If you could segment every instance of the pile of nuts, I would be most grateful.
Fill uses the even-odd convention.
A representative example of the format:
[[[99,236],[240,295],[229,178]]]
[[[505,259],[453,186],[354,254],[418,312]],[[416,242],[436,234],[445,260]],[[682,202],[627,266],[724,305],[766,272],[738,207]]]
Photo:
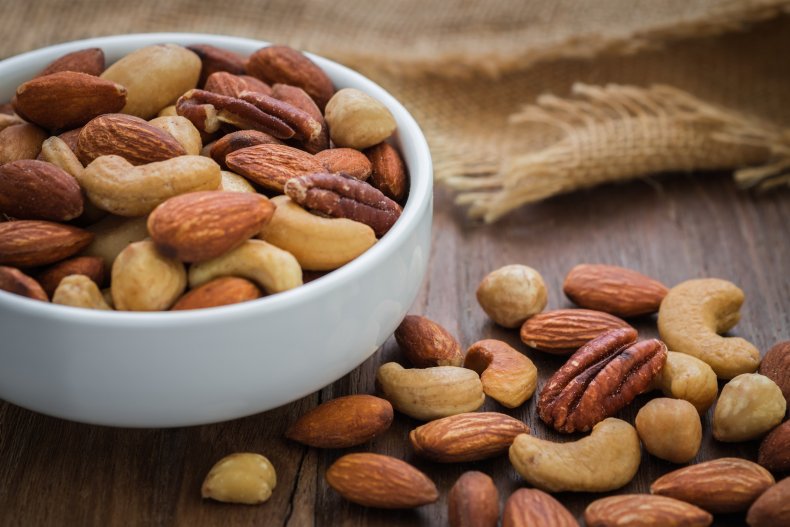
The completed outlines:
[[[363,394],[346,396],[323,403],[297,419],[285,434],[290,439],[315,448],[347,448],[360,445],[385,432],[392,423],[394,410],[425,423],[410,431],[409,440],[416,455],[438,464],[471,462],[508,453],[514,470],[533,487],[517,490],[505,503],[502,526],[578,526],[576,519],[550,492],[609,492],[627,485],[639,471],[643,446],[650,455],[678,464],[690,464],[698,454],[702,437],[701,415],[717,400],[712,431],[716,440],[731,442],[763,438],[757,463],[740,458],[720,458],[679,468],[653,481],[649,494],[616,495],[592,501],[583,515],[588,526],[704,526],[713,524],[714,514],[748,511],[747,521],[751,527],[790,525],[790,477],[776,483],[773,473],[790,472],[790,421],[784,421],[790,389],[790,342],[779,343],[761,360],[755,347],[741,338],[719,336],[736,324],[744,295],[733,283],[717,279],[694,279],[670,288],[634,271],[609,265],[579,265],[568,273],[563,290],[580,308],[545,311],[547,292],[540,273],[526,266],[509,265],[487,275],[477,290],[478,302],[497,324],[519,329],[522,341],[535,350],[570,356],[539,391],[536,405],[541,422],[561,433],[581,432],[587,434],[575,441],[557,442],[534,437],[524,422],[500,412],[478,412],[487,395],[509,409],[523,405],[536,391],[537,369],[527,356],[502,341],[487,339],[472,344],[464,355],[457,340],[438,324],[422,316],[407,316],[394,335],[410,369],[394,362],[383,364],[376,375],[380,397]],[[406,462],[389,456],[363,452],[342,456],[326,471],[326,482],[344,498],[366,507],[409,508],[437,502],[440,493],[429,477]],[[500,518],[499,494],[490,476],[474,470],[463,474],[448,493],[450,526],[496,526]],[[657,312],[660,339],[638,340],[636,330],[620,317],[641,316]],[[639,410],[634,425],[614,416],[639,394],[658,389],[665,396],[652,399]],[[243,492],[238,500],[204,486],[204,496],[227,501],[245,501]],[[717,378],[728,380],[719,394]],[[249,476],[262,469],[251,463]]]
[[[396,223],[408,192],[408,178],[401,155],[387,141],[396,129],[395,119],[383,104],[357,89],[336,89],[325,72],[301,52],[286,46],[269,45],[246,57],[209,45],[159,44],[138,49],[105,68],[105,54],[98,48],[79,50],[56,59],[37,76],[19,86],[11,103],[0,105],[0,289],[38,300],[85,308],[148,311],[195,309],[237,303],[299,287],[307,271],[311,276],[337,269],[366,251]]]

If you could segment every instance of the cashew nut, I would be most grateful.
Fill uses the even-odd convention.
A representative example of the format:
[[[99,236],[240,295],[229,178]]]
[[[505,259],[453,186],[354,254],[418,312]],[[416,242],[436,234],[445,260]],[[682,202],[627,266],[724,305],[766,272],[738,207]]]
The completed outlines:
[[[786,411],[786,402],[780,388],[776,383],[767,377],[756,373],[739,375],[731,380],[723,387],[714,412],[713,423],[713,435],[718,441],[733,442],[745,441],[759,437],[781,423]]]
[[[243,177],[233,172],[223,170],[221,173],[221,182],[219,190],[225,191],[236,192],[255,193],[257,192],[253,186]]]
[[[502,267],[486,275],[477,288],[476,295],[479,304],[492,320],[503,327],[512,328],[520,327],[529,317],[543,311],[547,303],[547,290],[542,277],[539,272],[529,266],[513,264]]]
[[[186,289],[186,274],[183,264],[176,260],[164,257],[156,250],[155,244],[151,241],[140,241],[128,245],[116,258],[111,270],[111,290],[114,306],[119,310],[142,311],[159,311],[169,309]]]
[[[397,363],[391,362],[381,366],[377,373],[377,382],[385,398],[399,411],[416,419],[427,421],[462,413],[475,411],[482,406],[485,398],[481,381],[477,373],[469,369],[452,366],[443,366],[421,369],[405,369]]]
[[[160,116],[149,121],[150,124],[166,132],[175,138],[184,149],[188,155],[199,155],[202,148],[202,140],[199,132],[189,120],[183,117],[175,115],[176,116]]]
[[[363,223],[343,218],[326,218],[310,213],[286,196],[276,196],[271,200],[276,206],[273,217],[260,233],[259,237],[293,254],[304,269],[318,271],[335,269],[354,259],[375,244],[376,238],[373,230]]]
[[[165,117],[174,116],[178,115],[177,112],[175,104],[174,104],[167,106],[158,112],[157,117]]]
[[[574,442],[556,443],[525,434],[519,435],[511,446],[509,453],[511,462],[518,473],[533,486],[551,492],[571,491],[590,492],[604,492],[620,488],[632,480],[638,470],[641,459],[641,447],[636,430],[627,422],[614,418],[607,418],[594,426],[590,435]]]
[[[43,160],[51,163],[57,166],[78,180],[84,169],[83,165],[81,164],[76,155],[66,143],[59,136],[51,136],[43,142],[40,155]]]
[[[718,377],[729,380],[739,374],[755,372],[759,364],[760,354],[756,347],[744,339],[737,337],[722,337],[717,334],[730,330],[738,321],[740,317],[739,311],[744,299],[743,291],[730,282],[719,279],[710,278],[690,280],[682,283],[672,288],[661,303],[658,316],[658,327],[661,338],[670,349],[697,357],[710,365]]]
[[[232,503],[257,504],[267,501],[271,496],[273,490],[276,486],[276,472],[270,461],[262,455],[253,453],[236,453],[225,457],[216,463],[208,473],[201,487],[201,494],[203,498],[209,498],[219,501]]]
[[[84,256],[99,256],[103,259],[107,268],[111,267],[119,253],[131,243],[143,240],[148,237],[147,222],[147,216],[135,218],[126,218],[115,216],[108,216],[86,228],[94,234],[94,240],[80,254]]]
[[[103,295],[94,281],[84,275],[77,274],[64,277],[60,282],[53,295],[52,302],[56,304],[92,309],[105,310],[111,310],[110,306],[105,302]]]
[[[686,463],[692,460],[698,453],[702,437],[702,428],[699,414],[692,404],[682,399],[656,398],[645,404],[638,412],[635,421],[635,425],[639,436],[647,451],[657,457],[675,463]]]
[[[718,386],[716,374],[708,364],[697,358],[687,354],[669,351],[665,365],[653,379],[652,388],[661,390],[666,397],[685,400],[693,404],[701,415],[712,405],[718,393]]]
[[[221,179],[219,166],[213,160],[200,156],[186,155],[138,166],[134,166],[120,156],[110,155],[99,157],[89,164],[78,179],[90,200],[101,209],[122,216],[141,216],[150,212],[158,205],[170,197],[189,192],[204,190],[215,190],[219,187]]]
[[[235,276],[249,279],[259,285],[269,294],[285,291],[302,285],[302,271],[295,257],[290,253],[264,241],[258,240],[247,240],[241,246],[214,259],[192,265],[189,270],[189,287],[194,288],[218,277],[225,276]]]
[[[468,350],[465,358],[464,367],[471,369],[480,374],[484,393],[509,408],[515,408],[521,405],[534,394],[537,384],[537,368],[530,359],[504,342],[491,339],[486,339],[473,344]]]

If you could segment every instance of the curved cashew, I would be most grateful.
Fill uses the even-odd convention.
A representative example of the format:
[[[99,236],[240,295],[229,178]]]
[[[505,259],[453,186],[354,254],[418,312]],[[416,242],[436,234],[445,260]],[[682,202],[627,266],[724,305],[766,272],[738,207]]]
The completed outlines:
[[[102,209],[120,216],[141,216],[150,212],[158,205],[170,197],[189,192],[204,190],[215,190],[219,187],[221,179],[219,166],[213,160],[200,156],[186,155],[135,167],[119,155],[99,156],[87,166],[78,180],[92,202]]]
[[[59,136],[51,136],[43,142],[40,155],[42,159],[57,166],[69,174],[78,180],[84,170],[83,166],[69,146]]]
[[[273,490],[276,486],[276,472],[270,461],[264,456],[254,453],[236,453],[225,457],[216,463],[208,473],[201,487],[201,494],[203,498],[210,498],[218,501],[234,503],[255,504],[267,501],[271,496]]]
[[[710,365],[718,377],[728,380],[740,374],[754,372],[759,365],[760,355],[756,347],[744,339],[737,337],[722,337],[717,334],[728,331],[737,323],[740,317],[739,311],[744,299],[743,291],[730,282],[719,279],[710,278],[690,280],[673,287],[661,303],[658,316],[658,327],[661,339],[666,343],[669,349],[695,356]]]
[[[653,380],[651,388],[661,390],[665,396],[676,399],[683,399],[693,404],[700,414],[704,413],[713,403],[718,393],[718,386],[716,374],[708,364],[701,360],[688,354],[668,351],[666,363]]]
[[[487,339],[475,343],[468,349],[465,359],[464,366],[477,372],[481,377],[484,393],[509,408],[515,408],[521,405],[534,394],[537,384],[537,369],[533,362],[527,357],[502,341]]]
[[[511,446],[509,453],[511,462],[518,473],[533,486],[551,492],[571,491],[592,492],[604,492],[620,488],[632,480],[638,470],[641,459],[641,447],[636,430],[627,422],[614,418],[607,418],[594,426],[590,435],[574,442],[556,443],[525,434],[519,435]]]
[[[106,303],[102,293],[94,281],[84,275],[77,274],[64,277],[53,294],[52,302],[56,304],[92,309],[105,310],[111,310],[111,307]]]
[[[153,241],[140,241],[128,245],[116,258],[111,270],[111,290],[114,306],[119,310],[142,311],[156,311],[169,309],[181,295],[186,287],[186,274],[183,264],[176,260],[163,257],[156,249]]]
[[[271,200],[276,206],[273,217],[260,233],[259,237],[293,254],[304,269],[316,271],[333,270],[354,259],[375,244],[376,238],[373,230],[363,223],[343,218],[326,218],[310,213],[286,196],[276,196]]]
[[[160,116],[149,121],[150,124],[170,134],[184,149],[188,155],[199,155],[202,148],[202,140],[199,132],[192,122],[185,118],[177,115],[172,116]]]
[[[217,258],[192,265],[189,270],[189,284],[192,289],[216,278],[223,276],[234,276],[246,278],[256,283],[270,294],[281,292],[302,285],[302,271],[295,257],[290,253],[261,240],[249,240],[237,248]]]
[[[377,382],[386,399],[390,401],[395,409],[416,419],[427,421],[467,412],[473,412],[482,406],[485,398],[481,382],[477,373],[469,369],[452,366],[443,366],[421,369],[405,369],[397,363],[391,362],[381,366],[377,373]]]
[[[219,190],[234,192],[257,193],[254,187],[243,177],[233,172],[223,170],[221,173],[221,182]]]

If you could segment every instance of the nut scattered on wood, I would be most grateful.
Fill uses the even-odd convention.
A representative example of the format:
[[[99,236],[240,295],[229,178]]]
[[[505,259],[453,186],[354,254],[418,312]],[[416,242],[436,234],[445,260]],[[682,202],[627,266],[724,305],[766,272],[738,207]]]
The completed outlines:
[[[271,496],[276,484],[276,472],[270,461],[262,455],[253,453],[236,453],[225,457],[216,463],[208,473],[201,487],[201,497],[229,503],[258,504],[267,501]]]
[[[785,527],[790,524],[790,477],[787,477],[768,489],[752,504],[747,513],[746,520],[750,527]]]
[[[486,275],[479,285],[476,291],[476,297],[481,307],[492,320],[503,327],[514,328],[521,326],[527,319],[541,312],[545,308],[548,296],[546,287],[543,279],[539,272],[532,268],[524,265],[513,264],[504,266]]]
[[[688,463],[698,454],[702,438],[702,427],[699,414],[693,404],[681,399],[657,398],[648,402],[638,411],[635,421],[635,426],[645,449],[656,457],[675,463]]]
[[[790,340],[778,343],[771,347],[762,359],[759,369],[759,373],[773,380],[780,388],[786,400],[790,405]]]
[[[683,501],[663,496],[644,494],[626,494],[598,499],[589,504],[585,510],[584,517],[587,527],[653,527],[662,526],[685,527],[706,527],[712,524],[713,516],[704,510]]]
[[[665,365],[654,379],[652,386],[661,391],[667,397],[685,400],[693,404],[699,413],[703,414],[714,402],[718,394],[718,384],[716,374],[708,364],[697,358],[683,353],[668,351]]]
[[[451,489],[448,495],[448,520],[451,527],[496,527],[499,517],[499,494],[493,480],[486,474],[476,471],[470,471],[463,473]]]
[[[573,516],[562,504],[549,494],[537,489],[519,489],[510,496],[505,504],[503,516],[502,527],[578,527],[578,523]]]
[[[520,331],[520,338],[526,345],[539,350],[555,354],[566,355],[573,353],[588,342],[608,331],[620,328],[632,328],[628,323],[612,315],[599,311],[583,309],[559,309],[536,314],[525,321]]]
[[[790,421],[786,421],[770,432],[762,441],[759,448],[758,459],[758,463],[772,472],[785,472],[790,471]]]
[[[459,343],[447,330],[437,323],[423,316],[407,315],[395,331],[394,336],[399,347],[409,361],[414,367],[423,368],[438,366],[462,366],[464,359]]]
[[[524,402],[532,396],[537,386],[537,369],[532,361],[527,357],[504,342],[492,339],[486,339],[475,343],[468,349],[464,361],[464,367],[474,370],[480,375],[484,393],[496,400],[505,407],[514,408],[521,406]]]
[[[732,442],[745,441],[762,436],[781,422],[786,413],[786,402],[779,387],[768,377],[756,373],[739,375],[729,381],[722,389],[713,415],[713,435],[717,440]]]
[[[632,317],[650,314],[658,311],[661,302],[669,290],[663,284],[636,271],[618,266],[597,264],[580,264],[571,269],[564,281],[563,290],[567,297],[581,307],[605,312],[621,317]]]

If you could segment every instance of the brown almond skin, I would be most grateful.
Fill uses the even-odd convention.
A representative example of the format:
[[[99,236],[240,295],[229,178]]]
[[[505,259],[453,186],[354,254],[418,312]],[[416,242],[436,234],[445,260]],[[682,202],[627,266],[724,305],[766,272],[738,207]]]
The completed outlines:
[[[357,453],[346,455],[340,458],[327,469],[325,476],[328,484],[345,499],[363,506],[390,509],[412,508],[435,502],[439,496],[435,484],[423,473],[404,461],[388,456],[370,453]]]
[[[607,331],[620,328],[630,328],[631,326],[623,320],[604,312],[584,309],[560,309],[540,313],[529,318],[521,327],[520,334],[522,342],[531,347],[549,353],[564,355],[571,354],[586,343]]]
[[[78,274],[86,276],[96,283],[100,289],[104,284],[105,276],[105,268],[103,258],[95,256],[81,256],[64,260],[40,272],[37,277],[39,282],[47,294],[51,297],[63,278],[67,276]]]
[[[78,252],[89,244],[93,239],[94,235],[88,231],[67,225],[47,221],[33,220],[20,220],[0,223],[0,264],[23,267],[32,267],[50,264],[67,258]]]
[[[579,527],[578,523],[568,510],[552,496],[538,489],[531,489],[523,488],[514,492],[508,499],[505,505],[502,521],[502,527]]]
[[[664,475],[653,482],[650,488],[651,493],[670,497],[690,503],[715,514],[745,511],[763,492],[775,483],[773,476],[766,469],[755,463],[741,458],[720,458],[679,469]]]
[[[38,76],[43,76],[58,72],[67,71],[78,72],[96,76],[100,75],[105,70],[105,56],[103,50],[99,48],[88,48],[66,54],[50,63]]]
[[[217,257],[239,246],[245,241],[257,234],[270,219],[276,207],[266,197],[259,194],[217,191],[201,191],[179,195],[166,200],[152,211],[147,222],[147,228],[159,252],[167,258],[174,258],[183,262],[203,262]]]
[[[706,511],[683,501],[663,496],[644,494],[627,494],[598,499],[589,504],[585,511],[584,518],[587,527],[616,527],[624,525],[624,517],[628,518],[627,526],[632,527],[653,527],[657,526],[672,527],[706,527],[712,524],[713,516]]]
[[[226,72],[215,72],[208,77],[205,83],[204,89],[211,92],[232,97],[239,98],[242,93],[248,91],[256,92],[266,95],[271,95],[272,89],[267,84],[254,77],[243,75],[236,75]]]
[[[201,60],[202,65],[199,79],[198,86],[203,86],[210,75],[216,72],[227,72],[236,75],[240,75],[245,73],[245,66],[246,58],[239,54],[225,49],[206,44],[196,44],[185,47],[194,52]]]
[[[61,71],[25,82],[17,88],[16,95],[13,101],[15,111],[26,120],[50,130],[66,130],[81,126],[99,115],[121,111],[126,102],[126,89],[118,84],[89,74],[69,71]]]
[[[790,523],[790,476],[780,481],[775,485],[766,490],[751,506],[748,511],[746,519],[747,524],[751,527],[787,527]]]
[[[0,266],[0,290],[33,299],[48,302],[49,298],[47,294],[35,279],[25,274],[18,269],[6,266]]]
[[[773,429],[762,441],[759,448],[758,457],[758,463],[767,469],[773,472],[786,472],[790,471],[790,421],[786,421]]]
[[[60,168],[50,163],[36,160],[19,160],[0,166],[0,212],[19,219],[34,219],[58,221],[68,221],[81,215],[83,211],[83,197],[79,184],[72,176]]]
[[[0,165],[18,160],[29,159],[35,159],[40,153],[42,144],[48,137],[47,133],[39,127],[33,124],[27,123],[9,126],[0,131]]]
[[[370,395],[361,394],[341,397],[323,403],[309,411],[292,424],[286,432],[286,437],[303,444],[318,448],[346,448],[366,443],[387,430],[391,425],[393,418],[393,407],[387,400]]]
[[[253,130],[240,130],[225,135],[221,138],[214,142],[209,152],[211,157],[224,168],[228,166],[224,163],[227,155],[240,149],[261,144],[283,144],[282,141],[264,132]]]
[[[636,271],[618,266],[598,264],[580,264],[571,269],[564,281],[563,290],[568,298],[581,307],[605,312],[621,317],[634,317],[657,312],[661,302],[668,292],[668,288],[661,283]]]
[[[303,151],[286,145],[274,144],[258,144],[258,145],[240,149],[232,152],[225,157],[225,162],[228,168],[240,175],[270,190],[282,193],[286,182],[291,179],[299,176],[324,171],[323,166],[313,155]]]
[[[409,439],[416,453],[424,458],[443,463],[449,463],[475,461],[488,458],[505,453],[518,435],[530,432],[529,427],[524,423],[508,415],[496,412],[468,412],[434,420],[411,431],[409,435]]]
[[[245,279],[237,277],[222,277],[210,281],[186,293],[171,307],[172,311],[200,309],[234,304],[254,300],[262,296],[260,289],[253,283]]]
[[[759,368],[759,373],[773,380],[780,388],[789,405],[790,405],[790,341],[784,341],[776,344],[770,348],[763,358]]]
[[[451,527],[496,527],[499,517],[499,494],[493,480],[486,474],[476,471],[470,471],[465,473],[455,482],[448,495],[448,519]]]
[[[371,176],[372,167],[371,163],[367,157],[358,150],[350,148],[334,148],[324,150],[315,154],[315,158],[321,162],[327,172],[342,173],[363,181],[367,180]]]
[[[424,368],[436,366],[461,366],[463,362],[463,356],[460,345],[456,339],[445,329],[435,322],[425,317],[414,315],[407,315],[395,331],[394,336],[400,348],[408,360],[417,368]]]
[[[372,168],[372,174],[370,178],[370,183],[391,199],[401,203],[407,194],[408,184],[408,179],[404,162],[396,149],[386,142],[382,142],[365,150],[365,154],[371,162]]]

